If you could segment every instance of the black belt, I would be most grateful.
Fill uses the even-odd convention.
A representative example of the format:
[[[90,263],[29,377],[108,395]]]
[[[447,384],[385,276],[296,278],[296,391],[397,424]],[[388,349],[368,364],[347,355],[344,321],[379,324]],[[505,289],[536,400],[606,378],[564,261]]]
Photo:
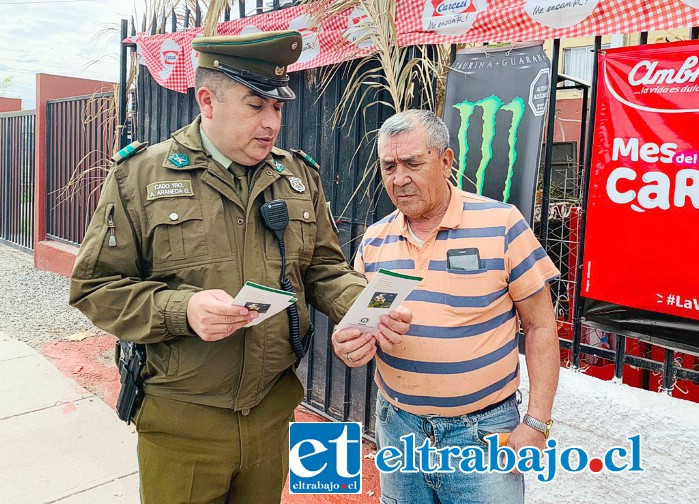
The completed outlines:
[[[497,402],[478,410],[473,412],[467,413],[467,415],[478,415],[486,413],[493,410],[514,398],[516,397],[516,393],[514,393],[502,400]]]

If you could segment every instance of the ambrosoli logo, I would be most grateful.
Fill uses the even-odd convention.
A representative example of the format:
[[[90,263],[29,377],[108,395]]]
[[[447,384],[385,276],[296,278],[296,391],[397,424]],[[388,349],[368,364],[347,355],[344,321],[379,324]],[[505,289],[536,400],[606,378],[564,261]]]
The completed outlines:
[[[650,112],[664,114],[691,113],[699,112],[695,98],[699,92],[699,57],[694,54],[681,61],[662,61],[647,59],[642,59],[630,68],[619,65],[610,65],[609,61],[605,62],[603,75],[604,83],[611,97],[628,107],[644,112]],[[661,98],[670,95],[674,95],[671,100]]]
[[[476,194],[483,194],[483,190],[487,169],[493,156],[493,145],[498,127],[507,127],[508,162],[508,168],[503,195],[503,202],[507,202],[510,196],[515,162],[517,158],[517,148],[518,131],[525,114],[525,101],[520,97],[516,97],[510,102],[506,104],[497,96],[493,95],[475,102],[465,101],[452,106],[460,112],[461,124],[458,134],[459,146],[459,168],[457,176],[457,187],[463,188],[463,180],[466,168],[466,158],[470,148],[468,136],[472,116],[477,107],[482,109],[483,125],[480,149],[482,157],[476,172]],[[502,117],[498,124],[498,112],[503,112]]]
[[[675,84],[694,83],[699,77],[699,57],[695,56],[689,56],[683,63],[679,69],[658,68],[658,61],[653,62],[648,60],[642,60],[632,68],[628,76],[628,81],[631,86],[662,84]]]

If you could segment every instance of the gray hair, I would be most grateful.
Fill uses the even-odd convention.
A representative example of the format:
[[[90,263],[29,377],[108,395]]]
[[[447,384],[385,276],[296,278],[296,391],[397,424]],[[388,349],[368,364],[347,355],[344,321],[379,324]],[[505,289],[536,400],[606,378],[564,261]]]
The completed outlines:
[[[202,67],[198,67],[195,72],[195,91],[202,87],[207,87],[214,93],[218,101],[223,101],[227,90],[234,86],[236,82],[220,71]]]
[[[392,137],[411,130],[420,126],[424,126],[428,133],[427,147],[437,149],[440,155],[446,151],[449,147],[449,131],[444,121],[431,111],[425,110],[411,109],[396,114],[392,116],[384,122],[379,131],[377,137],[377,147],[382,137]]]

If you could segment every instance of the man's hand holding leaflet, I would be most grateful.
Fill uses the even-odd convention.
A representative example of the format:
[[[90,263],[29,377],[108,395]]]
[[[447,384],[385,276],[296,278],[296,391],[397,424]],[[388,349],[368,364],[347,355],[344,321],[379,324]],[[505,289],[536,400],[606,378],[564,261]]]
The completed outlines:
[[[381,269],[374,277],[357,299],[335,329],[355,328],[364,333],[377,333],[381,315],[388,314],[399,306],[410,294],[423,278],[398,273]]]

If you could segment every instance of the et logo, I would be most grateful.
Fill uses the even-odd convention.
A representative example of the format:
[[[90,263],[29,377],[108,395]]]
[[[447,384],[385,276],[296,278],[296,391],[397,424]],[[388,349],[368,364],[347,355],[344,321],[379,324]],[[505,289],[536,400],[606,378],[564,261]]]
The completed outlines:
[[[289,489],[291,494],[361,494],[362,449],[361,424],[357,422],[294,422],[290,424],[289,439]]]

